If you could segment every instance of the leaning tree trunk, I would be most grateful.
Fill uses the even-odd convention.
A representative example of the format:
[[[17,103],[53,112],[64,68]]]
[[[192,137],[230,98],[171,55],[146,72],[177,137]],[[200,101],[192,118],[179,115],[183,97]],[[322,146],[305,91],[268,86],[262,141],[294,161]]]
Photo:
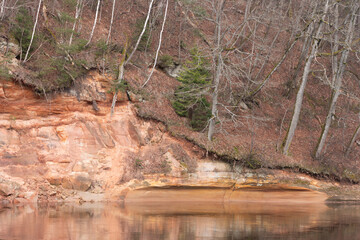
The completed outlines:
[[[331,125],[333,115],[335,114],[337,100],[340,94],[340,90],[342,85],[342,78],[347,60],[349,52],[349,48],[352,40],[354,30],[354,26],[356,22],[356,13],[359,8],[355,8],[352,14],[351,20],[350,20],[345,42],[345,49],[342,54],[340,61],[337,65],[337,70],[335,78],[335,86],[332,95],[330,107],[326,119],[321,136],[320,137],[319,142],[316,149],[315,157],[318,158],[320,157],[325,144],[326,139]]]
[[[288,131],[284,142],[283,153],[284,155],[288,155],[288,151],[292,141],[299,119],[303,98],[304,93],[310,71],[311,64],[317,52],[319,41],[320,43],[320,37],[323,23],[329,7],[329,0],[327,0],[325,5],[323,14],[320,20],[318,28],[315,36],[310,55],[307,60],[304,68],[302,80],[300,87],[297,94],[295,106],[293,115],[290,126]]]
[[[30,42],[25,56],[24,61],[25,62],[27,61],[28,55],[30,51],[32,43],[33,43],[34,35],[35,33],[38,20],[40,9],[42,1],[43,0],[39,0],[39,3],[37,11],[35,23],[34,24],[32,33]]]
[[[353,135],[346,151],[345,155],[347,158],[350,153],[353,145],[354,144],[357,137],[360,132],[360,124],[356,129]]]

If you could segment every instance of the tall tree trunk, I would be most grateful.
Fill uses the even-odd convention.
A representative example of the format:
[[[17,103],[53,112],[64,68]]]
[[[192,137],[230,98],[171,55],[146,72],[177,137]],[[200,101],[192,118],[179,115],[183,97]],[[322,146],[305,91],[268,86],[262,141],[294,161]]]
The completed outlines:
[[[27,60],[27,58],[31,48],[31,46],[33,42],[34,36],[36,29],[37,24],[40,10],[41,6],[42,0],[39,0],[39,3],[37,11],[36,18],[33,29],[30,42],[25,56],[24,61],[25,63]]]
[[[86,45],[89,45],[92,39],[95,29],[98,17],[99,9],[100,5],[100,1],[102,0],[98,0],[97,3],[96,12],[94,21],[91,33],[88,41]]]
[[[331,125],[333,115],[335,114],[337,100],[340,94],[340,90],[342,85],[342,78],[347,60],[349,52],[350,45],[353,37],[354,27],[356,20],[356,13],[359,8],[355,8],[352,13],[352,17],[351,18],[346,36],[345,44],[344,48],[346,49],[342,53],[340,61],[337,65],[335,79],[335,85],[332,94],[330,107],[326,119],[325,124],[316,149],[315,158],[319,158],[321,154],[323,148]]]
[[[166,4],[164,16],[162,27],[159,38],[159,42],[154,62],[153,67],[147,79],[142,86],[142,88],[146,86],[146,85],[149,81],[153,73],[156,66],[159,53],[161,47],[162,37],[164,30],[166,19],[167,18],[168,4],[169,0],[166,0]]]
[[[302,105],[303,97],[308,78],[310,71],[312,61],[316,54],[317,53],[318,45],[320,41],[320,37],[323,23],[329,7],[329,0],[327,0],[325,4],[324,11],[320,20],[318,28],[313,42],[311,52],[307,60],[305,65],[301,84],[297,94],[295,106],[293,115],[290,126],[288,131],[284,142],[283,153],[284,155],[288,155],[288,151],[292,141],[298,122]]]
[[[208,139],[210,142],[215,131],[215,126],[216,120],[218,116],[218,111],[217,107],[218,103],[218,90],[221,76],[222,64],[222,59],[221,52],[222,54],[221,43],[221,31],[222,17],[223,11],[226,1],[227,0],[222,0],[220,3],[216,13],[216,23],[215,21],[216,27],[215,36],[216,42],[216,48],[214,52],[214,56],[213,56],[215,67],[215,75],[213,81],[213,88],[214,88],[212,96],[212,112],[211,110],[212,116],[209,122]]]

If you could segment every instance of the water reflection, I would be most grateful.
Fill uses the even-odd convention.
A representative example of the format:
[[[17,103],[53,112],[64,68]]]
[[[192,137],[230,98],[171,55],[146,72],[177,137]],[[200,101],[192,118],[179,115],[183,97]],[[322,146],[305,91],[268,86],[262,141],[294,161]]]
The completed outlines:
[[[273,204],[251,203],[215,204],[193,203],[129,204],[125,205],[117,204],[94,204],[86,203],[81,205],[71,204],[52,204],[40,205],[6,206],[0,207],[0,239],[360,239],[360,206],[356,205],[312,204]]]

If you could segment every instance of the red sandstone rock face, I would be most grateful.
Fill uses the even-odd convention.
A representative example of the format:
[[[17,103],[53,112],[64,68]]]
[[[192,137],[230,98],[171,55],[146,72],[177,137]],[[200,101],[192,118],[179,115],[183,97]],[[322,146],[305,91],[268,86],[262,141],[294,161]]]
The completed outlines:
[[[23,198],[31,201],[35,199],[52,201],[65,200],[78,195],[78,191],[85,191],[96,194],[107,195],[109,200],[114,194],[114,188],[134,178],[144,178],[144,172],[160,173],[164,171],[171,171],[178,175],[183,167],[178,163],[176,168],[170,168],[171,161],[177,162],[168,151],[167,146],[171,143],[176,141],[164,134],[162,124],[142,121],[137,118],[132,104],[128,103],[126,94],[119,94],[118,103],[114,115],[110,117],[110,107],[112,95],[108,93],[110,86],[109,80],[97,73],[92,72],[69,92],[58,95],[50,96],[46,99],[38,96],[26,87],[17,85],[10,81],[1,81],[0,93],[0,191],[2,198],[6,197],[13,200],[20,201],[16,195],[20,192],[34,191],[38,197],[23,195]],[[97,101],[98,110],[93,109],[92,100]],[[169,157],[168,161],[158,162]]]

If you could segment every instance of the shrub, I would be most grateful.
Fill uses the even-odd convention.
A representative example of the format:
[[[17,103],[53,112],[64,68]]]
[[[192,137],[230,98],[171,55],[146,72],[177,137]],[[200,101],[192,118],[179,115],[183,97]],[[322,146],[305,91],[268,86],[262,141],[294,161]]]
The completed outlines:
[[[6,80],[9,80],[11,77],[11,75],[8,68],[5,66],[1,66],[0,64],[0,78],[2,78]]]
[[[75,21],[75,18],[67,13],[65,12],[60,12],[58,17],[60,18],[58,19],[61,24],[65,24],[69,22],[71,23]]]
[[[158,67],[162,69],[174,67],[175,65],[174,61],[172,56],[168,55],[162,55],[159,59],[158,63]]]
[[[108,91],[109,93],[122,92],[126,92],[129,88],[128,82],[124,79],[120,82],[121,83],[115,82],[118,80],[114,80],[114,82],[113,82],[111,87]]]
[[[34,64],[38,69],[36,77],[43,83],[41,85],[42,91],[61,90],[69,88],[77,78],[85,74],[87,70],[82,66],[87,64],[84,60],[80,59],[73,58],[69,58],[67,53],[74,53],[79,50],[72,45],[67,47],[59,45],[56,49],[56,55],[48,58],[40,58],[35,60]],[[75,56],[76,54],[72,54]]]
[[[135,159],[135,165],[134,163],[135,169],[143,169],[144,167],[144,165],[143,160],[139,159]]]
[[[160,164],[161,171],[166,174],[171,172],[172,168],[171,170],[171,166],[170,163],[166,160],[162,160]]]
[[[246,167],[252,169],[258,169],[262,167],[261,161],[260,160],[256,154],[251,152],[249,153],[243,157],[243,161],[244,161]]]
[[[172,104],[175,111],[179,116],[186,117],[190,118],[190,124],[193,129],[198,131],[203,129],[206,125],[208,120],[211,116],[210,105],[206,98],[206,95],[210,86],[211,78],[211,72],[207,69],[208,63],[205,58],[201,56],[200,52],[196,49],[191,50],[192,59],[188,61],[184,69],[180,74],[177,80],[183,84],[175,90],[175,98]]]
[[[86,47],[87,41],[88,40],[82,39],[77,39],[69,46],[68,44],[64,44],[60,45],[59,46],[57,49],[57,53],[61,54],[62,55],[66,55],[65,51],[66,51],[70,54],[74,54],[79,53],[82,51],[87,50],[85,49],[89,47],[87,45]]]
[[[96,49],[95,54],[97,58],[103,56],[106,52],[107,54],[108,48],[109,50],[109,46],[108,43],[107,45],[105,40],[99,40],[96,44]]]

